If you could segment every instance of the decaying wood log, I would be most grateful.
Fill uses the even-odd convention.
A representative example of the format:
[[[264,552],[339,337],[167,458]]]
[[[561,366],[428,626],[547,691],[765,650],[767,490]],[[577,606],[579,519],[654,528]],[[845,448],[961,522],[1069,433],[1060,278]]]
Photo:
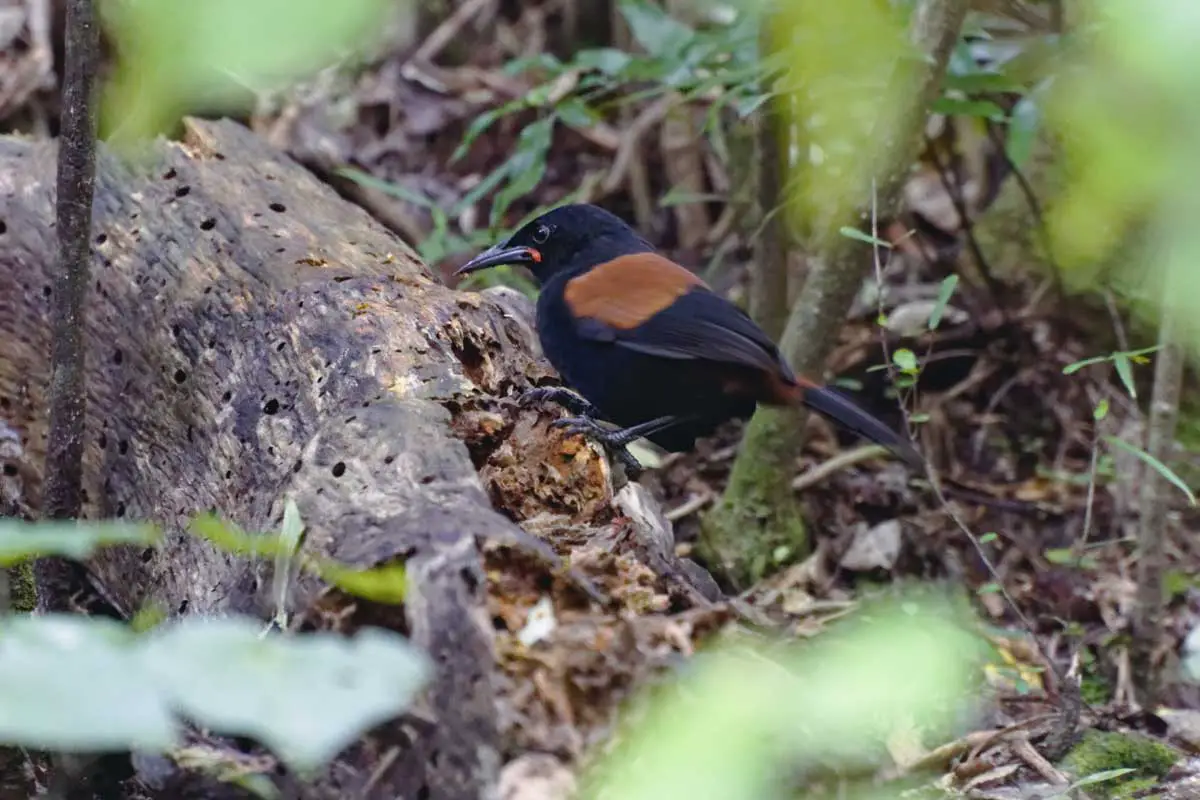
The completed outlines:
[[[129,164],[102,150],[98,156],[88,340],[88,440],[85,456],[86,517],[158,520],[169,532],[162,548],[107,550],[89,566],[111,600],[130,613],[152,602],[174,614],[239,612],[268,616],[271,566],[226,554],[184,532],[191,515],[210,508],[248,530],[278,529],[286,496],[294,497],[307,527],[306,548],[361,568],[405,559],[411,592],[402,609],[356,601],[303,578],[292,594],[293,612],[306,626],[344,629],[378,623],[403,631],[432,656],[438,675],[415,712],[366,736],[311,787],[294,787],[297,796],[475,798],[493,793],[503,759],[536,734],[504,734],[497,695],[522,679],[522,669],[497,673],[495,600],[497,552],[540,567],[539,592],[547,580],[572,595],[577,609],[603,610],[586,579],[560,565],[556,551],[493,509],[493,504],[541,534],[550,518],[575,527],[610,523],[611,542],[630,538],[603,460],[594,449],[549,429],[537,410],[517,408],[515,393],[554,374],[536,355],[528,301],[508,294],[454,292],[439,284],[405,244],[236,123],[189,121],[182,142],[155,144],[151,159]],[[44,448],[55,150],[52,142],[0,138],[0,429],[21,436],[3,452],[5,477],[19,480],[25,509],[35,514]],[[620,639],[666,663],[677,639],[664,623]],[[647,544],[657,565],[683,575],[667,529]],[[611,613],[576,626],[633,625]],[[633,682],[622,677],[611,694],[615,698]],[[690,595],[716,595],[712,586]]]

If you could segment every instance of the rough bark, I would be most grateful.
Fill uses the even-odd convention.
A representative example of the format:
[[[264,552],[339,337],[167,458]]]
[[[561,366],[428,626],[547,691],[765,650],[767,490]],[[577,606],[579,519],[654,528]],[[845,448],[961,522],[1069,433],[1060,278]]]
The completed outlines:
[[[146,161],[125,164],[102,148],[97,157],[91,297],[86,338],[87,398],[83,517],[156,519],[169,534],[161,548],[105,550],[89,567],[110,598],[128,614],[151,602],[174,613],[271,613],[270,563],[247,563],[183,532],[192,515],[211,508],[247,530],[278,529],[286,496],[294,497],[307,527],[306,548],[361,568],[405,558],[410,573],[410,596],[402,608],[356,602],[306,579],[291,593],[295,619],[319,627],[383,624],[402,630],[434,658],[437,678],[414,714],[370,732],[311,787],[291,786],[288,796],[478,798],[494,790],[502,756],[493,621],[487,603],[501,552],[541,566],[560,564],[554,551],[491,508],[519,501],[578,524],[609,513],[613,498],[606,465],[589,446],[549,431],[536,410],[516,409],[512,393],[553,375],[538,357],[524,303],[505,295],[457,293],[439,284],[405,244],[237,124],[188,122],[182,143],[157,143]],[[0,424],[20,434],[20,463],[5,461],[4,475],[21,471],[24,505],[38,508],[46,433],[51,266],[54,262],[54,143],[0,138]],[[577,573],[551,570],[587,608],[588,588]],[[664,559],[681,567],[668,547]]]
[[[807,541],[800,511],[790,488],[794,460],[801,448],[806,415],[802,409],[761,408],[749,423],[726,490],[719,505],[704,518],[703,548],[711,562],[719,565],[737,585],[745,585],[759,578],[781,551],[790,558],[807,551]],[[820,255],[811,266],[799,300],[792,309],[779,346],[797,373],[820,376],[870,262],[864,257],[862,244],[836,234],[837,222],[831,230],[821,232],[814,241]],[[967,10],[966,0],[926,0],[913,10],[912,35],[918,51],[928,56],[928,66],[919,83],[918,91],[893,138],[897,144],[878,183],[878,215],[884,219],[896,217],[902,186],[919,149],[928,109],[940,90],[942,77]],[[869,224],[873,198],[863,198],[857,222]]]

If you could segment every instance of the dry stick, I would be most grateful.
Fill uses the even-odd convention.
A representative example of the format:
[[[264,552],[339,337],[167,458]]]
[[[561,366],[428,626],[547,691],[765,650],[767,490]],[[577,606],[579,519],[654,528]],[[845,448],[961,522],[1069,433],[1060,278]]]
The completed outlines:
[[[98,30],[91,0],[69,0],[66,10],[65,33],[65,64],[62,97],[61,129],[57,163],[56,227],[59,245],[58,275],[54,285],[52,308],[53,339],[48,442],[46,456],[43,513],[50,518],[76,518],[80,512],[84,418],[86,401],[84,379],[84,303],[89,282],[89,249],[95,166],[95,118],[92,91],[98,45]]]
[[[1134,676],[1140,676],[1139,699],[1145,707],[1156,701],[1161,685],[1161,677],[1155,667],[1153,655],[1162,629],[1165,602],[1162,580],[1165,565],[1166,521],[1167,500],[1165,478],[1155,469],[1143,469],[1144,477],[1140,499],[1141,524],[1139,534],[1136,602],[1131,627],[1131,656]],[[1184,360],[1179,345],[1179,318],[1171,296],[1174,270],[1180,269],[1178,262],[1168,262],[1168,273],[1164,279],[1159,341],[1162,347],[1157,356],[1148,428],[1146,452],[1160,463],[1167,462],[1177,426]]]
[[[60,519],[78,518],[81,505],[82,461],[86,401],[84,375],[84,303],[89,282],[89,251],[95,168],[95,117],[92,90],[100,38],[92,0],[67,0],[65,18],[65,48],[56,193],[56,225],[59,247],[58,268],[51,305],[53,336],[49,421],[42,509],[45,516]],[[65,798],[97,768],[94,756],[56,755],[48,795]]]
[[[495,0],[468,0],[457,7],[424,41],[408,61],[413,62],[432,62],[454,39],[465,25],[478,16],[488,5],[492,4]]]

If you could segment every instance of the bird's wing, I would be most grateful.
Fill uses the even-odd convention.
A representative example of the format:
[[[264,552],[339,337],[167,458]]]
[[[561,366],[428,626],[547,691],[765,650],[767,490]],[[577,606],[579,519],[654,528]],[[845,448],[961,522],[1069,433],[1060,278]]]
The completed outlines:
[[[742,365],[792,376],[773,342],[743,311],[713,292],[695,275],[668,259],[651,253],[641,253],[617,258],[567,282],[564,295],[580,335],[664,358],[709,360]]]

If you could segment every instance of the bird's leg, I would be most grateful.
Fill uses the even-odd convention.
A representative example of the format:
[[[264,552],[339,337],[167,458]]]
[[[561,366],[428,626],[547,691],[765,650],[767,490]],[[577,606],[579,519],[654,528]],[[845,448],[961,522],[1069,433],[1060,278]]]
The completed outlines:
[[[539,387],[525,391],[519,398],[519,404],[525,405],[542,402],[552,402],[562,407],[575,416],[567,419],[586,419],[602,431],[606,431],[598,426],[592,419],[602,417],[602,411],[575,392],[564,387]],[[626,474],[630,479],[634,479],[645,470],[631,453],[623,446],[605,447],[612,457],[618,460],[622,465]],[[551,425],[557,425],[563,421],[559,420]]]
[[[551,423],[552,427],[565,428],[568,433],[586,436],[609,448],[623,448],[634,440],[650,435],[677,424],[692,420],[691,416],[668,415],[660,417],[626,428],[613,430],[604,427],[594,419],[584,416],[562,418]]]
[[[574,391],[563,387],[539,387],[525,391],[518,400],[523,405],[541,402],[552,402],[564,408],[570,413],[576,416],[596,418],[602,416],[600,410]]]

